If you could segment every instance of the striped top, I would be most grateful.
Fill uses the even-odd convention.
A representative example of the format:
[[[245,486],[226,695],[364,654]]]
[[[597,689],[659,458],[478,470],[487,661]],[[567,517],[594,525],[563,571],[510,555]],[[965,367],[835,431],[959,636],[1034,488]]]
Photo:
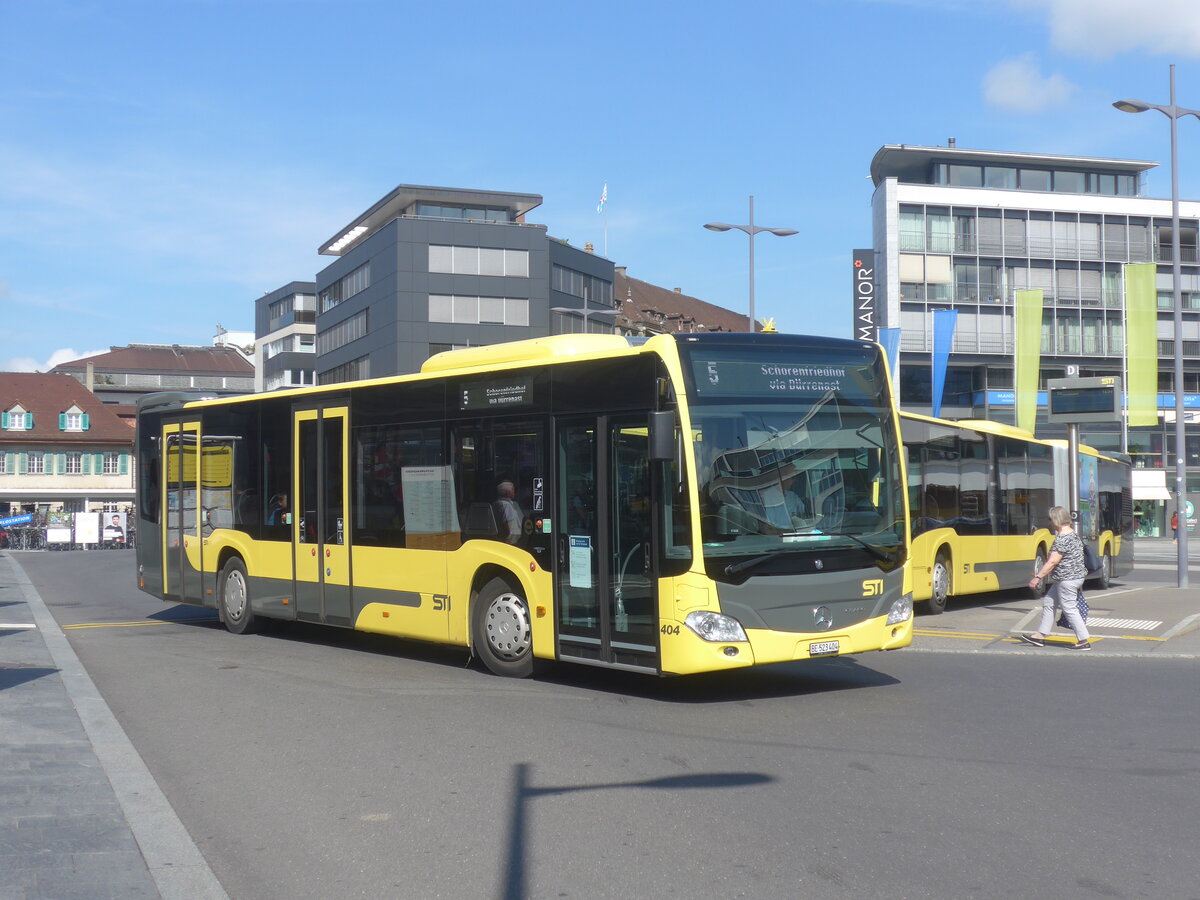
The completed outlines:
[[[1049,575],[1048,580],[1053,581],[1069,581],[1085,579],[1087,575],[1082,540],[1074,531],[1057,534],[1051,548],[1051,552],[1059,552],[1063,557]]]

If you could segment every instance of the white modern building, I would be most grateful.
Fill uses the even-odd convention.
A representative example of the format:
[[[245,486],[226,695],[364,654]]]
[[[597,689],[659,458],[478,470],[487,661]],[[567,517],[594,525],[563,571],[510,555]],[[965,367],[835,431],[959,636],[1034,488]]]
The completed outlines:
[[[1144,176],[1157,162],[963,149],[952,140],[946,148],[887,144],[872,159],[873,201],[874,304],[868,311],[856,306],[856,336],[867,316],[876,328],[900,328],[900,388],[904,408],[930,411],[933,311],[954,308],[959,314],[941,407],[942,416],[1014,422],[1013,372],[1015,291],[1041,288],[1045,302],[1042,330],[1040,388],[1048,379],[1067,376],[1122,375],[1124,363],[1124,293],[1122,265],[1131,262],[1158,262],[1159,424],[1122,433],[1121,426],[1085,426],[1084,439],[1095,446],[1119,451],[1125,440],[1138,468],[1173,470],[1174,449],[1173,316],[1170,200],[1143,197]],[[1187,442],[1188,493],[1200,493],[1200,270],[1197,266],[1197,226],[1200,202],[1180,203],[1185,405],[1196,412],[1195,438],[1189,425]],[[1162,532],[1165,491],[1142,488],[1141,520],[1155,532]],[[1061,436],[1061,427],[1045,426],[1044,405],[1039,410],[1038,436]]]

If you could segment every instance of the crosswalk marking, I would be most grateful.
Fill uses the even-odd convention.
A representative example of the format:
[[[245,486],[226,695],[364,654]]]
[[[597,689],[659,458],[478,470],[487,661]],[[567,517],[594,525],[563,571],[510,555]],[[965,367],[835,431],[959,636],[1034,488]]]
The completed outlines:
[[[1122,618],[1114,618],[1091,616],[1087,622],[1088,628],[1118,628],[1140,630],[1153,630],[1163,625],[1162,621]]]

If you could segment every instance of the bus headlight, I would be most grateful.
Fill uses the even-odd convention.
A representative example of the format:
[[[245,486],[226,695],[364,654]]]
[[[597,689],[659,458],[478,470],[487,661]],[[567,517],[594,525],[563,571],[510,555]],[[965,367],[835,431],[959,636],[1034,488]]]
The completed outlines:
[[[706,611],[694,611],[685,618],[685,625],[706,641],[715,642],[744,642],[748,640],[742,626],[736,619],[717,613]]]
[[[902,623],[906,621],[911,617],[913,607],[912,598],[912,594],[909,592],[893,603],[889,612],[886,623],[888,625],[892,625]]]

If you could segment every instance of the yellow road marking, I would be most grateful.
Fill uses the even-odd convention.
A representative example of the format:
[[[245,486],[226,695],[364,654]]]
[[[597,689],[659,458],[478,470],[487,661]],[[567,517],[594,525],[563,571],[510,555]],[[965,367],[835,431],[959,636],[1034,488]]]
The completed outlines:
[[[180,620],[147,620],[123,622],[99,623],[81,623],[62,626],[64,630],[72,630],[106,628],[139,627],[150,626],[186,624],[193,622],[216,621],[206,617]]]

